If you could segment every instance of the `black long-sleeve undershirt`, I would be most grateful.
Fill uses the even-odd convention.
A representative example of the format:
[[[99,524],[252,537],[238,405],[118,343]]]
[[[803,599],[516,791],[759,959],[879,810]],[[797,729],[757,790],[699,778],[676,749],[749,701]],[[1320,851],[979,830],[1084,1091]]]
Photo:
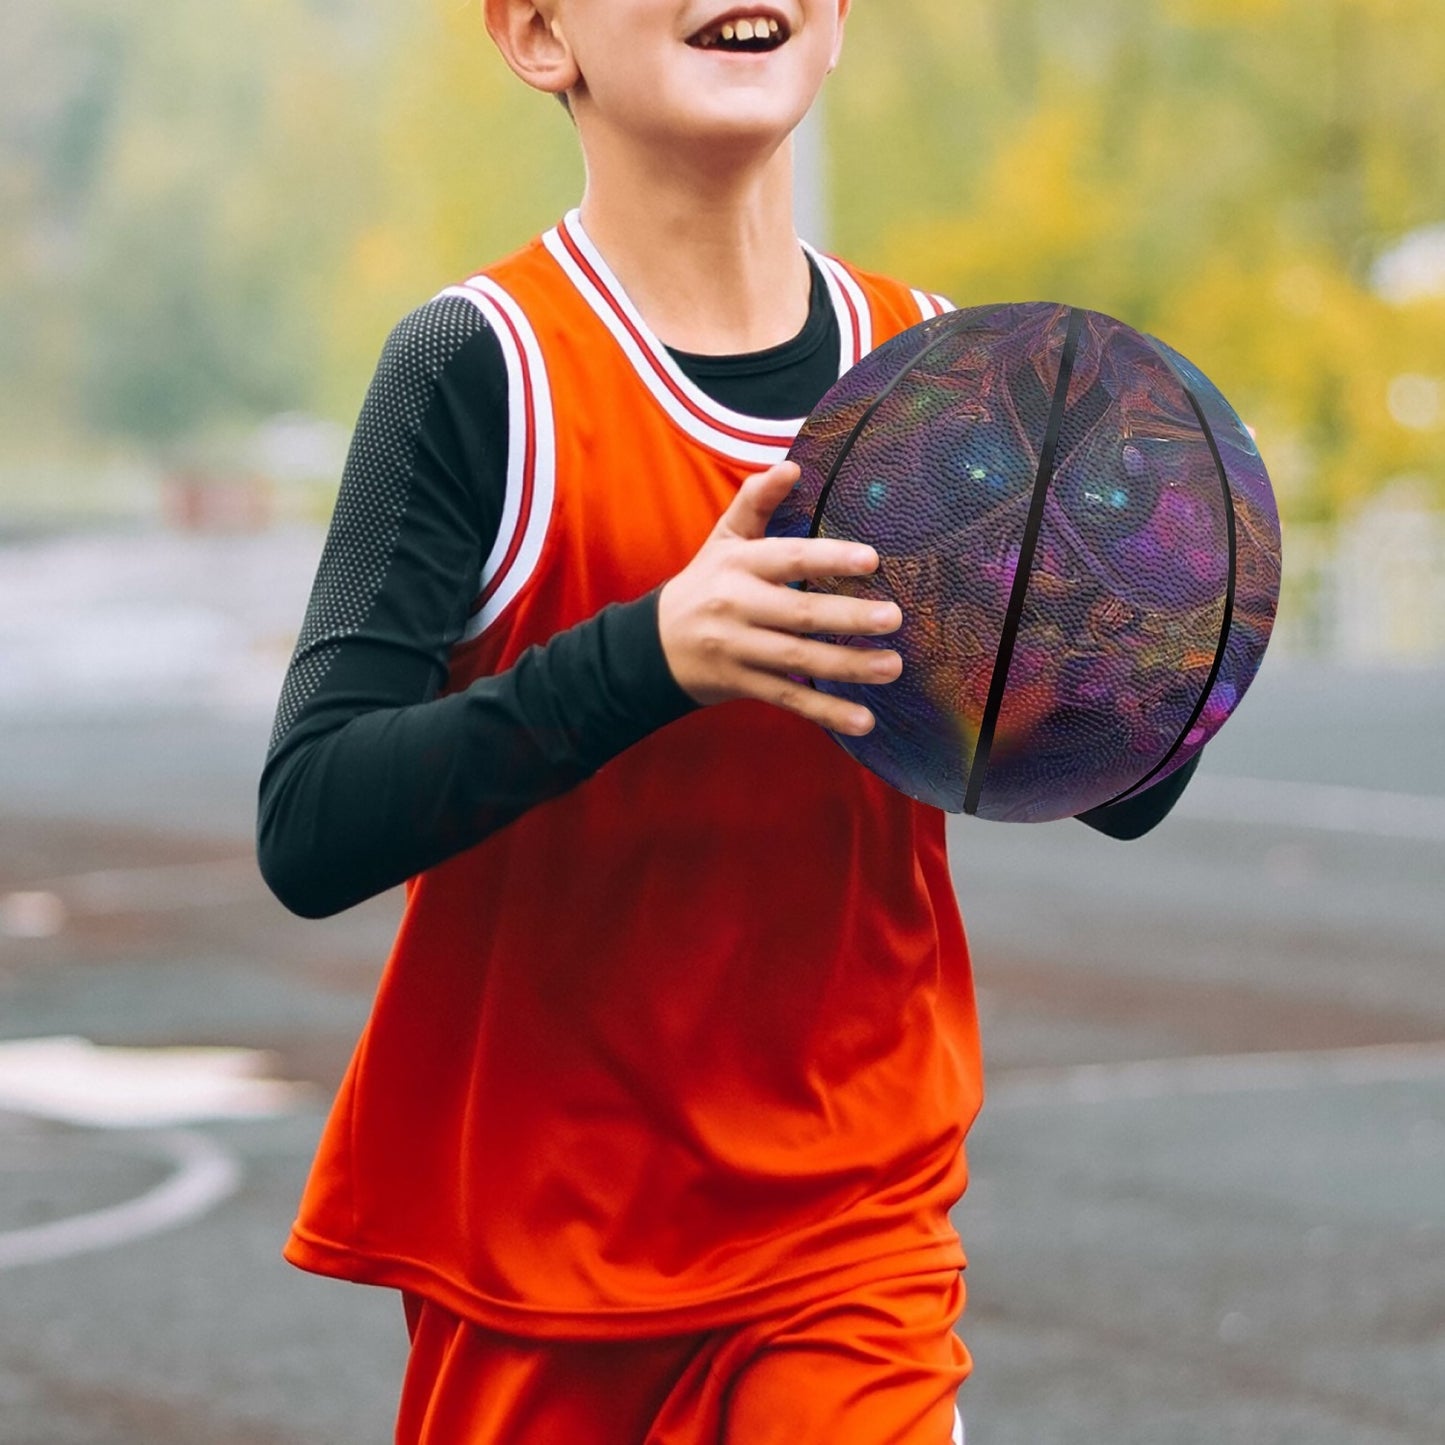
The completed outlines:
[[[389,337],[361,412],[298,645],[286,679],[260,787],[257,854],[267,882],[284,905],[305,917],[327,916],[385,890],[483,840],[526,810],[573,787],[626,748],[695,707],[671,677],[658,634],[656,593],[614,605],[525,653],[513,667],[442,698],[448,655],[460,636],[502,514],[506,476],[507,388],[502,349],[478,311],[460,297],[439,297],[410,314]],[[734,411],[778,419],[807,414],[836,379],[838,323],[815,265],[809,318],[795,339],[764,352],[732,357],[673,356],[697,385]],[[1192,765],[1130,802],[1082,816],[1084,822],[1115,837],[1136,837],[1163,819],[1193,770]]]

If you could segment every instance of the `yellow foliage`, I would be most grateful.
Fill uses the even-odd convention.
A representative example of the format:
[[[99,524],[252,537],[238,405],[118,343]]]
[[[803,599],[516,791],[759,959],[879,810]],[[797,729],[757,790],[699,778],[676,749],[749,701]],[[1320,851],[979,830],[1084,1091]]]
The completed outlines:
[[[1178,287],[1159,323],[1159,332],[1210,374],[1257,431],[1262,454],[1269,465],[1277,442],[1288,463],[1275,477],[1283,511],[1300,519],[1343,514],[1403,472],[1433,473],[1439,488],[1439,433],[1404,426],[1390,413],[1389,396],[1396,377],[1418,371],[1445,377],[1445,333],[1423,324],[1418,308],[1393,308],[1354,281],[1327,255],[1282,250],[1248,269],[1222,257],[1204,268],[1190,285]]]
[[[854,6],[843,63],[827,87],[833,250],[968,304],[1046,298],[1100,309],[1169,341],[1209,374],[1257,430],[1287,515],[1297,521],[1335,519],[1400,478],[1445,505],[1445,297],[1392,306],[1371,288],[1372,263],[1405,235],[1445,221],[1445,33],[1437,0],[924,0],[875,0]],[[101,0],[52,0],[32,10],[49,62],[9,66],[3,103],[38,139],[0,162],[0,320],[34,343],[0,352],[9,415],[28,420],[38,405],[124,429],[146,404],[176,431],[292,405],[352,417],[389,328],[439,288],[517,247],[579,198],[584,178],[574,129],[558,105],[513,77],[493,50],[474,0],[377,7],[251,0],[211,10],[176,0],[120,8]],[[96,383],[149,377],[142,389],[115,388],[109,411],[95,413]]]
[[[1338,518],[1403,474],[1445,505],[1445,300],[1393,307],[1370,287],[1372,259],[1411,228],[1445,219],[1445,32],[1434,0],[1122,0],[1106,14],[1042,0],[1020,11],[999,0],[992,35],[950,56],[955,84],[943,86],[930,34],[937,0],[908,0],[882,17],[860,10],[853,21],[879,27],[862,47],[858,73],[834,95],[835,164],[846,248],[869,264],[948,294],[960,305],[1031,299],[1062,300],[1105,311],[1167,340],[1209,374],[1257,431],[1288,518]],[[845,110],[848,87],[874,87],[894,72],[915,78],[918,100],[890,122],[890,175],[866,153],[867,136]],[[868,186],[849,186],[852,169],[871,177]]]
[[[555,100],[531,91],[505,68],[482,24],[479,5],[460,8],[449,0],[431,0],[389,56],[374,106],[379,159],[376,203],[371,223],[352,246],[337,281],[332,339],[335,369],[344,387],[356,396],[390,326],[443,287],[511,251],[554,220],[581,196],[581,162],[573,128]]]
[[[1274,19],[1287,8],[1290,0],[1165,0],[1164,12],[1170,20],[1183,25],[1247,28]]]
[[[1055,104],[1032,115],[999,148],[978,187],[979,203],[968,212],[901,224],[884,233],[881,265],[888,270],[907,277],[946,278],[958,305],[1024,299],[1054,299],[1092,305],[1101,280],[1096,265],[1120,226],[1120,201],[1091,169],[1097,138],[1091,117],[1078,105]]]

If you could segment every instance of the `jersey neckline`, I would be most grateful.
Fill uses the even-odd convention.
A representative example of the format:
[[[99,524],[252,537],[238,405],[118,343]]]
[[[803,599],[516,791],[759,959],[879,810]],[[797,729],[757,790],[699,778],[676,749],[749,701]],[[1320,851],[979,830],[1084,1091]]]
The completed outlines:
[[[677,347],[665,346],[667,351],[691,378],[752,376],[789,369],[809,360],[829,338],[829,333],[837,334],[836,320],[821,266],[808,254],[809,294],[808,314],[803,325],[797,333],[782,343],[752,352],[723,354],[690,352]]]
[[[582,226],[579,209],[573,209],[541,240],[587,304],[614,336],[640,379],[668,416],[690,437],[736,461],[767,466],[781,460],[807,418],[764,418],[737,412],[716,401],[695,384],[652,331]],[[840,341],[839,378],[871,350],[871,313],[861,287],[841,263],[800,242],[823,276],[837,318]]]

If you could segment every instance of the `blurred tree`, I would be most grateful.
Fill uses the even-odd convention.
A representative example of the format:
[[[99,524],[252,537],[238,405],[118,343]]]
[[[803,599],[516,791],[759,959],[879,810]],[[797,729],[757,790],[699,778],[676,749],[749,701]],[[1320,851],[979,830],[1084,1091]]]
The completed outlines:
[[[121,120],[111,139],[104,181],[92,198],[94,225],[83,288],[94,341],[85,350],[83,412],[94,424],[159,443],[308,401],[325,360],[310,312],[360,216],[354,198],[366,171],[351,164],[347,132],[355,125],[358,77],[336,72],[346,33],[346,12],[326,16],[292,0],[240,0],[218,12],[163,0],[130,28]],[[330,155],[317,156],[317,140],[324,136],[336,142]]]
[[[376,63],[347,10],[324,15],[299,0],[242,0],[217,12],[162,0],[120,18],[101,0],[15,0],[29,15],[24,64],[7,48],[14,74],[0,118],[13,160],[0,173],[21,202],[0,231],[0,248],[18,264],[0,290],[7,340],[0,361],[18,396],[46,402],[56,429],[84,429],[162,446],[309,398],[324,361],[310,309],[360,218],[365,173],[344,141],[365,84],[355,65]],[[315,142],[328,132],[336,144],[323,159]]]
[[[1445,34],[1435,0],[1110,0],[1080,8],[1061,0],[1038,0],[1021,16],[1012,0],[960,7],[952,0],[902,0],[888,9],[858,7],[832,108],[840,249],[949,293],[961,304],[1051,296],[1109,312],[1168,339],[1208,371],[1258,430],[1287,515],[1299,521],[1341,515],[1402,472],[1421,475],[1445,505],[1444,418],[1390,403],[1404,377],[1445,379],[1445,301],[1391,305],[1369,288],[1370,268],[1381,250],[1416,226],[1445,219]],[[875,113],[883,94],[891,123]]]
[[[892,0],[854,7],[846,61],[830,83],[832,234],[841,253],[969,302],[1051,296],[1102,309],[1164,336],[1208,370],[1258,430],[1289,517],[1337,517],[1404,472],[1444,501],[1445,304],[1429,287],[1391,303],[1370,286],[1376,259],[1410,232],[1445,219],[1445,36],[1434,0]],[[574,134],[560,108],[510,77],[487,41],[476,5],[434,0],[399,8],[374,0],[240,0],[218,11],[165,0],[119,10],[105,0],[9,0],[0,69],[0,416],[8,436],[93,430],[156,447],[249,424],[271,409],[317,408],[349,420],[389,326],[444,284],[525,241],[579,197],[583,177]]]
[[[101,172],[105,142],[115,114],[125,30],[95,7],[74,6],[62,24],[54,8],[40,0],[10,0],[6,15],[6,45],[0,48],[0,378],[0,416],[9,432],[48,401],[72,402],[76,317],[70,300],[82,260],[89,206]]]
[[[389,328],[405,313],[443,287],[511,251],[551,224],[580,197],[583,177],[579,148],[571,123],[556,102],[527,88],[506,69],[483,28],[479,5],[458,6],[447,0],[430,0],[412,12],[404,32],[397,36],[373,92],[371,206],[364,223],[354,229],[333,279],[332,301],[324,315],[333,368],[327,399],[336,410],[354,409]]]

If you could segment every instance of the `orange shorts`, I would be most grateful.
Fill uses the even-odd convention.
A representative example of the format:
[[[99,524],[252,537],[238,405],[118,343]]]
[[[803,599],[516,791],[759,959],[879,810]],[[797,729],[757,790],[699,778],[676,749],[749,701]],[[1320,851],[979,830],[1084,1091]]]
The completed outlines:
[[[411,1347],[397,1424],[396,1445],[815,1445],[948,1445],[963,1439],[954,1397],[969,1369],[969,1356],[953,1329],[965,1302],[962,1278],[955,1270],[908,1279],[887,1281],[791,1312],[701,1334],[640,1341],[564,1341],[521,1338],[483,1329],[415,1296],[405,1296]]]

